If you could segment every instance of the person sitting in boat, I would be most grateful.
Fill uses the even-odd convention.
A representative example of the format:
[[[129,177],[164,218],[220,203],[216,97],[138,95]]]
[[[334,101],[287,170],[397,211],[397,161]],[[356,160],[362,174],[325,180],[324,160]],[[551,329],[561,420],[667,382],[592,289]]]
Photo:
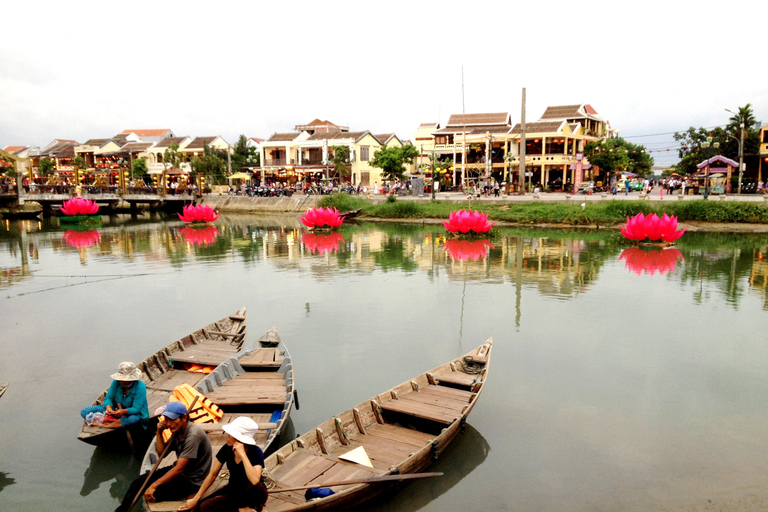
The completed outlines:
[[[182,402],[172,401],[165,406],[159,421],[156,436],[156,449],[158,454],[165,454],[166,443],[170,443],[169,450],[176,452],[177,460],[174,464],[140,476],[132,482],[120,505],[114,512],[128,512],[130,506],[146,482],[149,484],[144,493],[144,497],[149,503],[179,500],[197,491],[211,468],[212,454],[211,443],[203,429],[198,425],[190,421],[187,408]],[[166,442],[164,434],[167,429],[172,436]]]
[[[107,392],[102,405],[89,406],[82,409],[80,413],[85,420],[90,413],[104,414],[105,422],[101,424],[102,427],[113,428],[128,427],[139,424],[145,429],[149,418],[146,387],[141,380],[141,372],[133,362],[121,362],[117,372],[110,376],[113,380]]]
[[[186,501],[178,510],[192,510],[203,512],[242,510],[254,509],[258,512],[262,512],[268,496],[268,492],[262,478],[264,463],[264,454],[252,438],[258,430],[258,425],[249,417],[239,417],[223,427],[227,441],[217,454],[210,472],[195,496]],[[201,501],[203,495],[218,476],[225,463],[229,472],[229,483],[210,496]]]

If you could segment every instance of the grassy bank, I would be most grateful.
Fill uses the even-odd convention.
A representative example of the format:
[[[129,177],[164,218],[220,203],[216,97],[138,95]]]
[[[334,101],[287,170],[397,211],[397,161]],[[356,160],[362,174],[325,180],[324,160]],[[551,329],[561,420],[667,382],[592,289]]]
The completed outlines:
[[[516,224],[561,224],[575,226],[606,226],[623,224],[627,217],[641,212],[645,214],[653,213],[677,216],[680,222],[697,221],[719,223],[753,223],[768,224],[768,206],[749,202],[693,201],[682,201],[663,203],[643,201],[616,201],[608,200],[586,204],[584,208],[578,203],[548,203],[542,202],[500,205],[472,203],[472,208],[487,214],[491,220],[508,222]],[[344,194],[336,194],[322,199],[320,205],[326,207],[336,207],[340,212],[362,208],[362,215],[375,218],[402,219],[422,219],[427,218],[446,219],[453,210],[467,209],[467,204],[448,203],[437,201],[423,203],[406,200],[396,200],[375,205],[363,199]]]

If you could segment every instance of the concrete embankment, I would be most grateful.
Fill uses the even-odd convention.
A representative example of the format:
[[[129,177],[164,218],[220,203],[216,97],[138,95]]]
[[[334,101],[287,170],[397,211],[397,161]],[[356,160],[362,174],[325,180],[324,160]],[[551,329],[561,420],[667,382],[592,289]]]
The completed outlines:
[[[302,194],[295,194],[290,197],[281,197],[277,198],[271,197],[259,197],[216,195],[204,195],[200,203],[208,205],[221,212],[256,213],[272,213],[303,212],[309,208],[316,207],[320,199],[319,195],[307,197]]]

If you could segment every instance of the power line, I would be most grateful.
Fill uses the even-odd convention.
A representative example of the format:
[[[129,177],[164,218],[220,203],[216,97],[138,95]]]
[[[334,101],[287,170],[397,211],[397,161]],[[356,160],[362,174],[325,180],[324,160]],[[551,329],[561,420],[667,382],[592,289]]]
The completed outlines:
[[[670,132],[665,132],[653,134],[637,135],[620,135],[623,139],[632,138],[637,138],[657,136],[666,135],[673,135],[677,133],[686,133],[687,129],[685,130]],[[714,125],[716,126],[702,127],[706,130],[709,130],[717,128],[723,128],[729,125]]]

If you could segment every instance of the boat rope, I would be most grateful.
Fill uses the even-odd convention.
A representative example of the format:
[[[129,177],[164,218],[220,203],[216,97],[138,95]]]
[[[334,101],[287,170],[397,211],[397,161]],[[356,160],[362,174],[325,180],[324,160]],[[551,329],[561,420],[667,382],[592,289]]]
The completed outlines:
[[[461,364],[463,369],[465,373],[470,374],[479,374],[482,370],[484,366],[482,363],[478,363],[473,360],[472,356],[465,356]]]

